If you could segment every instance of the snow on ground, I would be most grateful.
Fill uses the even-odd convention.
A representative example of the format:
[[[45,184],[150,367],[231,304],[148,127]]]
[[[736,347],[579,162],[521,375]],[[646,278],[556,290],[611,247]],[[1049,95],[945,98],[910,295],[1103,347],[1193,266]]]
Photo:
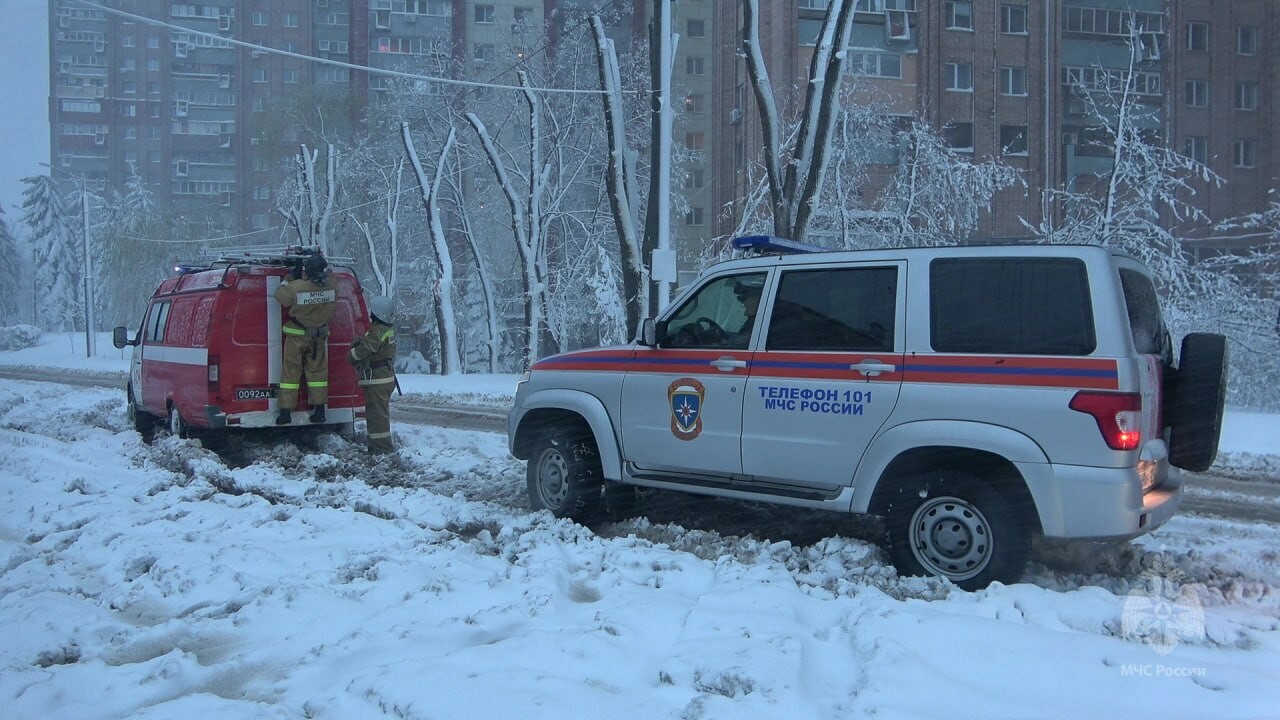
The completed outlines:
[[[1039,552],[1023,583],[968,594],[936,579],[899,578],[856,524],[827,513],[822,521],[850,532],[814,532],[810,516],[775,508],[740,508],[719,518],[720,502],[664,499],[648,516],[591,529],[528,510],[521,463],[509,457],[502,435],[398,425],[399,457],[371,459],[337,435],[318,434],[284,442],[246,444],[254,463],[228,463],[193,442],[162,436],[149,446],[127,427],[122,392],[8,380],[0,391],[0,718],[651,718],[1046,717],[1275,718],[1280,672],[1280,527],[1184,515],[1136,543]],[[1227,452],[1274,459],[1275,417],[1232,414],[1223,446]],[[477,403],[502,397],[505,378],[422,379],[415,394],[464,394]],[[0,364],[61,365],[74,357],[29,351],[0,354]]]

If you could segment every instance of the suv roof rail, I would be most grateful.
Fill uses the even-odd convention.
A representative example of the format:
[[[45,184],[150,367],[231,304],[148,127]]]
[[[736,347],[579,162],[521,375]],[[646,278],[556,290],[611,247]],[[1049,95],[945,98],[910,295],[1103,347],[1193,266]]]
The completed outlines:
[[[735,249],[760,255],[774,254],[778,255],[829,252],[828,249],[793,241],[788,239],[767,235],[738,236],[732,240],[732,245]]]

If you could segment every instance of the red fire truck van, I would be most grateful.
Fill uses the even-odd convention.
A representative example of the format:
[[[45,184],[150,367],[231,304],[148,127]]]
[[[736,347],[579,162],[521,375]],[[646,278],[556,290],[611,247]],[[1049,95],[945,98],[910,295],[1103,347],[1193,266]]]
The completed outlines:
[[[204,264],[177,266],[175,275],[163,280],[150,299],[140,327],[131,338],[126,327],[115,327],[113,338],[116,348],[133,347],[127,391],[128,413],[136,429],[146,437],[156,427],[166,427],[177,437],[216,435],[227,429],[275,427],[282,362],[282,324],[286,313],[273,296],[286,274],[304,260],[306,252],[298,247],[276,251],[241,251]],[[328,258],[337,296],[337,307],[329,325],[328,350],[329,354],[328,395],[324,425],[348,425],[364,417],[364,397],[354,371],[344,358],[353,340],[366,332],[368,320],[362,289],[354,273],[337,258]],[[305,383],[290,427],[310,427]]]

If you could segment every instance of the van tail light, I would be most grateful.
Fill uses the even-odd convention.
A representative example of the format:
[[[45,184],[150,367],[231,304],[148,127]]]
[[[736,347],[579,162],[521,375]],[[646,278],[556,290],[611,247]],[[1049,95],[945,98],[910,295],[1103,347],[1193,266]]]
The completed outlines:
[[[1079,391],[1072,399],[1069,405],[1071,409],[1093,416],[1108,447],[1115,450],[1133,450],[1139,447],[1141,440],[1141,415],[1142,405],[1141,396],[1136,393],[1120,393]]]
[[[216,385],[219,381],[220,369],[219,356],[209,356],[208,360],[207,377],[208,383],[211,385]]]

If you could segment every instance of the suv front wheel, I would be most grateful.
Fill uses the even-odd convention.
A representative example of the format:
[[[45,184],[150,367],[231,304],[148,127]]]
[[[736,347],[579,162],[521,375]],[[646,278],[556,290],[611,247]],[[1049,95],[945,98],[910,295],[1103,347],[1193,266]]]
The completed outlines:
[[[543,433],[535,443],[527,467],[527,488],[533,510],[547,509],[555,516],[585,522],[594,519],[600,504],[602,489],[602,471],[598,452],[593,438],[585,431],[578,431],[563,426],[552,428]]]
[[[1028,556],[1030,539],[1026,523],[1005,497],[985,483],[965,473],[948,470],[903,484],[889,509],[887,523],[889,549],[895,566],[902,576],[931,575],[945,577],[964,590],[982,589],[992,582],[1014,583],[1021,579]]]

